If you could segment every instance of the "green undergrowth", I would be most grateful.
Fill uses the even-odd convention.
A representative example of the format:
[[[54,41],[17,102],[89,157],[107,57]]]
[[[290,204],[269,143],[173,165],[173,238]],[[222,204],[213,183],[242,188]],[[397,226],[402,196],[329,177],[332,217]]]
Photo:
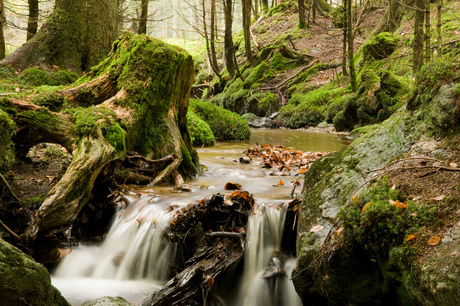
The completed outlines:
[[[250,134],[248,123],[240,115],[220,107],[209,102],[205,102],[193,99],[190,99],[189,112],[192,112],[208,124],[214,135],[216,141],[236,140],[245,140],[249,138]],[[192,138],[193,136],[193,130],[192,132]]]
[[[403,245],[407,246],[407,254],[411,252],[412,243],[405,243],[409,236],[415,234],[419,235],[427,227],[437,226],[439,222],[436,219],[437,205],[430,205],[422,201],[411,201],[402,203],[398,201],[398,191],[390,187],[388,183],[388,178],[384,177],[380,182],[375,183],[370,187],[363,190],[352,199],[352,204],[342,208],[338,215],[344,227],[346,234],[345,239],[350,238],[362,245],[374,258],[379,257],[386,257],[391,247],[399,246]]]

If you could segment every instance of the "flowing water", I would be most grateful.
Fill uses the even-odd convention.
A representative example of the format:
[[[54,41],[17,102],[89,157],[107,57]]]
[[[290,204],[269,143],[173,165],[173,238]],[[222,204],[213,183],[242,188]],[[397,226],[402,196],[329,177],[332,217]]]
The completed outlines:
[[[285,277],[266,278],[263,273],[269,261],[276,264],[280,261],[278,257],[272,257],[280,248],[284,219],[292,187],[288,183],[283,186],[277,185],[280,180],[288,182],[300,177],[273,176],[273,171],[261,168],[258,164],[241,164],[237,161],[244,149],[259,144],[278,144],[299,150],[328,152],[341,149],[348,143],[344,136],[288,130],[253,130],[251,138],[248,142],[219,143],[212,147],[198,149],[201,163],[207,167],[207,171],[187,186],[187,192],[168,187],[139,188],[135,190],[142,196],[125,196],[127,207],[119,210],[103,245],[75,247],[59,266],[52,278],[53,283],[73,306],[103,296],[121,296],[133,303],[139,303],[142,299],[162,286],[171,277],[169,269],[169,259],[174,257],[176,245],[170,245],[161,239],[161,233],[177,209],[211,194],[219,193],[230,194],[223,189],[227,182],[236,182],[255,196],[257,207],[256,213],[249,217],[243,269],[236,272],[240,285],[227,301],[227,305],[302,305],[288,276],[296,263],[294,259],[287,260],[283,267]]]

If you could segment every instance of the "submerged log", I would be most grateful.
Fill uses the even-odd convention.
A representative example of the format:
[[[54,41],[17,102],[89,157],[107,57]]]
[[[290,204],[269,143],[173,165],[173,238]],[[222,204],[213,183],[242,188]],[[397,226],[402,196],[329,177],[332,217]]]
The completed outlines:
[[[158,184],[171,179],[179,174],[185,178],[193,177],[198,171],[198,157],[192,146],[187,128],[186,115],[194,70],[192,57],[182,49],[142,35],[125,34],[114,43],[108,58],[92,69],[90,73],[79,80],[76,87],[52,93],[55,101],[42,103],[40,107],[32,102],[40,100],[40,96],[29,99],[31,102],[4,97],[0,103],[0,108],[9,113],[15,122],[16,135],[12,139],[16,145],[16,152],[24,156],[32,146],[42,142],[58,143],[73,154],[73,159],[65,174],[49,193],[32,219],[24,237],[26,241],[33,241],[39,232],[62,231],[72,224],[80,211],[90,198],[96,177],[102,172],[106,175],[113,175],[115,162],[119,165],[125,160],[127,168],[132,166],[132,173],[149,178],[149,183]],[[49,102],[57,112],[51,112],[46,106]],[[140,154],[127,154],[128,150],[138,152]]]

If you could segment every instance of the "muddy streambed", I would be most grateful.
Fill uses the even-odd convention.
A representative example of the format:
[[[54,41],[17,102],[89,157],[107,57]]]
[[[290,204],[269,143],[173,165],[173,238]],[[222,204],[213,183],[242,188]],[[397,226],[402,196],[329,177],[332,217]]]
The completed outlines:
[[[161,229],[167,225],[173,212],[190,203],[216,193],[231,194],[223,188],[228,181],[241,184],[242,190],[246,190],[253,194],[265,217],[254,217],[252,228],[263,227],[271,228],[273,232],[265,238],[252,238],[256,240],[270,239],[256,249],[249,248],[245,260],[247,266],[242,273],[244,286],[259,288],[244,292],[244,287],[228,304],[254,304],[256,298],[261,303],[265,298],[261,296],[253,296],[247,292],[264,295],[263,283],[257,275],[263,268],[268,257],[273,250],[279,248],[279,242],[273,237],[279,237],[283,228],[279,225],[283,219],[281,205],[291,200],[292,181],[298,180],[302,181],[302,175],[289,176],[272,169],[262,168],[257,160],[250,164],[244,164],[237,162],[246,148],[264,144],[280,145],[298,150],[328,152],[340,150],[350,142],[342,135],[338,135],[292,130],[261,130],[252,130],[250,141],[219,143],[212,147],[198,149],[201,164],[205,166],[206,170],[203,175],[179,189],[168,187],[136,188],[138,195],[125,197],[127,207],[120,210],[114,218],[114,222],[105,242],[100,246],[88,246],[82,245],[73,249],[60,265],[52,277],[53,283],[73,306],[103,296],[121,296],[133,303],[140,303],[145,297],[165,284],[169,277],[168,273],[169,259],[173,257],[175,250],[165,245],[161,240]],[[283,304],[296,305],[297,297],[293,301],[287,300]],[[295,192],[300,193],[301,187]],[[264,251],[267,255],[261,256]]]

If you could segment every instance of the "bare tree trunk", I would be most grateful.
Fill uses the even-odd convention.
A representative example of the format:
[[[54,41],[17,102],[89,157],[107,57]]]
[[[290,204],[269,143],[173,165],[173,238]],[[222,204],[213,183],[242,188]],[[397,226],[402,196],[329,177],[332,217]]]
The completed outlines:
[[[424,0],[416,0],[415,4],[416,10],[415,12],[414,29],[413,56],[413,73],[416,74],[420,71],[420,69],[423,64],[423,47],[424,39],[423,35],[424,35],[423,31],[424,17],[425,10],[424,9]]]
[[[5,17],[4,4],[3,0],[0,0],[0,59],[3,59],[5,56],[5,48],[4,29]]]
[[[148,0],[141,0],[141,13],[139,22],[139,26],[138,33],[141,34],[147,34],[147,26],[148,8]]]
[[[28,0],[29,13],[28,20],[27,32],[27,36],[26,41],[30,40],[37,32],[38,28],[39,6],[39,1],[37,0]]]
[[[216,30],[216,24],[215,20],[216,16],[216,5],[215,0],[211,0],[211,10],[210,15],[211,13],[210,26],[210,40],[211,58],[213,62],[214,67],[216,67],[216,69],[220,71],[217,60],[215,45],[216,35],[217,31]]]
[[[235,53],[232,35],[232,30],[233,18],[232,14],[233,6],[232,7],[233,0],[223,0],[224,6],[225,25],[224,44],[224,48],[225,62],[227,70],[232,78],[234,77],[235,71],[234,53]]]
[[[252,59],[251,38],[250,34],[251,14],[251,0],[242,0],[242,6],[243,24],[244,40],[245,46],[246,56],[249,61]]]
[[[308,26],[306,25],[305,6],[305,0],[298,0],[298,18],[299,18],[298,22],[298,26],[300,29],[304,29]]]
[[[425,3],[425,63],[426,63],[430,62],[431,58],[431,33],[430,29],[431,25],[430,18],[430,0],[426,0]]]
[[[443,1],[441,0],[437,0],[437,55],[438,57],[442,57],[442,14]]]
[[[317,6],[318,6],[317,4],[317,0],[312,0],[312,21],[315,22],[316,22],[316,18]]]
[[[218,76],[219,80],[222,78],[220,74],[220,72],[217,65],[215,65],[216,61],[214,60],[213,59],[212,51],[211,50],[206,21],[206,9],[205,0],[202,0],[203,20],[203,25],[204,33],[206,44],[207,53],[210,66],[214,73]]]
[[[347,65],[347,41],[348,33],[347,35],[348,29],[348,23],[345,17],[345,15],[347,11],[347,2],[348,0],[344,1],[343,2],[343,38],[342,61],[342,72],[344,76],[348,76]]]
[[[348,64],[350,72],[350,78],[351,88],[353,92],[356,91],[357,87],[356,74],[354,60],[354,37],[352,29],[353,24],[352,11],[352,0],[346,0],[348,1],[347,8],[347,21],[348,27],[347,25],[348,31]]]
[[[264,13],[268,12],[269,8],[269,4],[268,0],[262,0],[262,10]]]

